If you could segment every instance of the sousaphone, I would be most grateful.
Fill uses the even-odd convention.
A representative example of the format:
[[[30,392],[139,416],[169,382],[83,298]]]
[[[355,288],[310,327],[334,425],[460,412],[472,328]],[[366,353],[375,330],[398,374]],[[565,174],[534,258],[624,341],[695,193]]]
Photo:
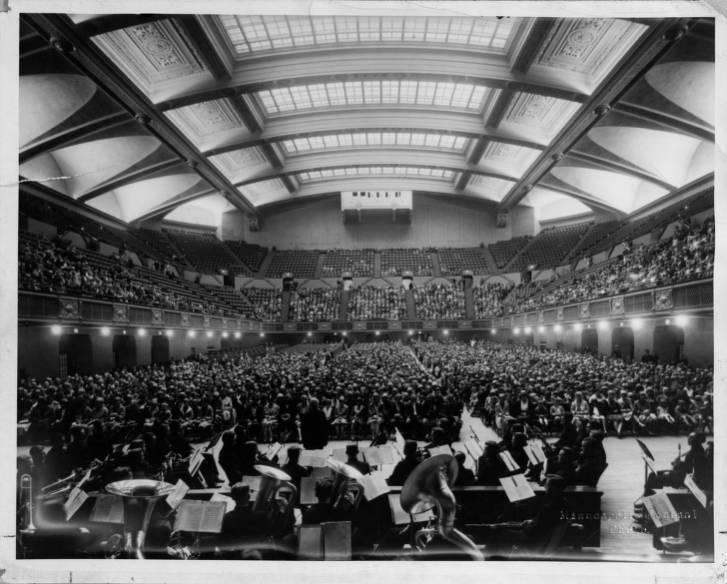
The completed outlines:
[[[456,480],[458,472],[457,462],[453,456],[448,454],[441,454],[429,458],[421,462],[411,473],[404,484],[400,496],[400,502],[403,509],[410,514],[416,514],[435,508],[437,517],[436,530],[443,538],[459,547],[473,559],[479,561],[484,560],[483,554],[470,538],[454,527],[456,507],[456,500],[450,487]]]

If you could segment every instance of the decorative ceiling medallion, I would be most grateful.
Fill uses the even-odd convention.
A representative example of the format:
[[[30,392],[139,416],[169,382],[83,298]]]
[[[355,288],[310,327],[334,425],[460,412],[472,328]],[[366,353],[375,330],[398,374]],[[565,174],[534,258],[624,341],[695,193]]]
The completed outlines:
[[[170,111],[166,114],[189,136],[198,142],[199,138],[203,138],[216,133],[244,127],[243,121],[227,99],[220,99],[193,104]]]
[[[179,78],[204,71],[205,67],[201,58],[179,30],[172,19],[168,19],[139,25],[97,36],[94,40],[108,56],[149,94],[155,83]]]
[[[523,126],[544,132],[548,137],[552,137],[556,132],[566,124],[579,107],[578,103],[543,95],[521,92],[513,98],[501,124],[508,124]]]
[[[562,19],[550,31],[535,60],[534,65],[570,71],[592,77],[594,82],[600,80],[607,71],[630,47],[645,27],[641,25],[623,20],[595,18],[587,19]]]
[[[518,146],[501,142],[490,142],[487,146],[481,160],[489,160],[502,159],[511,160],[514,158],[519,158],[522,154],[522,148]]]

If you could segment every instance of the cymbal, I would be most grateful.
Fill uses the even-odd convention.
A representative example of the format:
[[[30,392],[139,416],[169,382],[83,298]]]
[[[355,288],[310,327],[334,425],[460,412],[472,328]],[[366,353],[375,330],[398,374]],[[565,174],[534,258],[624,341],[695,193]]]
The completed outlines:
[[[400,496],[401,507],[408,513],[418,513],[424,510],[418,504],[434,497],[436,492],[434,482],[438,469],[444,467],[447,477],[447,482],[449,486],[455,482],[458,472],[458,467],[454,456],[447,454],[440,454],[424,460],[415,468],[404,483]]]

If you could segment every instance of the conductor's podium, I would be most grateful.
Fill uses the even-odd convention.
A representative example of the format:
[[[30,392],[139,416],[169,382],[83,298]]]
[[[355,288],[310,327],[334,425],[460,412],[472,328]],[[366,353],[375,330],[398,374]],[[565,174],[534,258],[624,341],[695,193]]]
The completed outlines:
[[[461,525],[491,523],[507,520],[522,520],[532,517],[539,509],[545,493],[544,487],[531,484],[536,497],[519,503],[510,503],[502,486],[468,486],[451,488],[457,501],[457,523]],[[565,505],[564,520],[583,525],[582,541],[580,543],[582,547],[600,547],[601,498],[604,493],[596,488],[585,486],[569,486],[564,491]],[[391,493],[398,495],[401,491],[401,487],[391,487]]]

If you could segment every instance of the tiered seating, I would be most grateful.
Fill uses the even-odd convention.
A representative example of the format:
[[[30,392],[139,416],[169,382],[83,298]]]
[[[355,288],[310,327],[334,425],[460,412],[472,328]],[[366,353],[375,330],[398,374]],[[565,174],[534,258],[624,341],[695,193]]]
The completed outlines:
[[[540,269],[554,267],[560,264],[589,228],[589,224],[572,225],[545,229],[538,234],[510,268],[514,271],[520,271],[528,266],[533,265]]]
[[[250,244],[243,241],[224,241],[225,245],[251,270],[255,273],[259,271],[267,254],[267,248],[254,244]]]
[[[461,275],[464,270],[470,270],[476,275],[484,275],[488,274],[488,268],[487,263],[479,248],[444,248],[438,250],[439,261],[441,274],[444,276],[453,275]]]
[[[241,314],[247,316],[253,316],[255,311],[255,307],[246,296],[239,291],[231,287],[226,286],[222,287],[213,287],[206,287],[211,294],[222,300],[227,304],[233,307]]]
[[[413,292],[416,309],[417,317],[424,319],[458,319],[466,317],[465,306],[465,297],[462,282],[452,284],[445,284],[441,283],[429,284],[421,288],[414,288]]]
[[[530,238],[526,236],[522,236],[503,241],[499,241],[493,244],[489,245],[489,249],[499,269],[502,268],[508,264],[515,256],[528,242]]]
[[[313,322],[337,320],[338,318],[340,305],[340,288],[314,288],[312,289],[304,289],[296,291],[291,294],[289,316],[291,320],[303,322]]]
[[[168,260],[179,260],[188,265],[186,258],[180,257],[180,253],[178,249],[174,247],[166,232],[159,231],[142,228],[135,230],[135,236],[157,255]]]
[[[204,234],[170,231],[169,236],[194,267],[202,273],[212,274],[217,273],[221,269],[228,269],[236,263],[236,259],[232,256],[221,242],[212,233]]]
[[[288,250],[286,251],[275,251],[266,273],[267,277],[276,278],[282,277],[284,273],[288,272],[292,273],[294,277],[303,278],[314,278],[320,252],[316,251],[308,250]]]
[[[381,251],[381,277],[399,276],[405,271],[409,270],[416,276],[429,276],[433,275],[433,267],[431,261],[430,253],[424,250],[416,248],[410,249],[386,249]]]
[[[267,321],[279,321],[281,316],[282,302],[282,291],[279,289],[268,288],[251,287],[241,290],[254,306],[254,316],[260,320]]]
[[[110,301],[152,306],[201,313],[234,316],[238,313],[233,308],[211,294],[204,288],[198,285],[170,278],[147,268],[130,267],[118,257],[111,257],[89,250],[81,250],[65,242],[52,243],[37,236],[21,233],[19,253],[19,289],[24,290],[94,297]]]
[[[400,320],[406,318],[406,299],[404,287],[396,287],[380,288],[372,286],[363,286],[352,289],[349,296],[348,315],[349,320],[372,320],[376,319],[393,320]]]
[[[478,319],[501,315],[503,311],[503,301],[513,287],[499,283],[482,283],[478,286],[473,286],[474,317]]]
[[[374,251],[369,249],[361,250],[331,250],[326,253],[321,274],[322,277],[340,277],[343,272],[348,271],[352,273],[354,277],[370,276],[374,276]]]
[[[582,255],[587,254],[591,248],[597,245],[619,227],[620,221],[612,220],[592,225],[581,241],[571,250],[567,257],[572,258],[577,258]]]

